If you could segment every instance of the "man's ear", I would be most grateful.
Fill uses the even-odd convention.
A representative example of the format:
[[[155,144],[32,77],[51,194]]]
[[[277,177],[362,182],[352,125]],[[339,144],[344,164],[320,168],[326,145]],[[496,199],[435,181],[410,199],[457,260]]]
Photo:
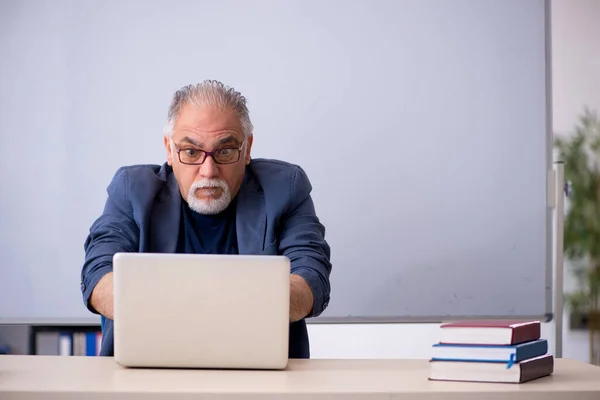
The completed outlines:
[[[171,141],[169,136],[165,135],[164,138],[164,143],[165,149],[167,153],[167,162],[169,166],[172,166],[173,162],[173,153],[171,145]]]
[[[250,162],[251,158],[251,149],[253,141],[253,135],[247,138],[247,142],[245,154],[245,162],[247,166]]]

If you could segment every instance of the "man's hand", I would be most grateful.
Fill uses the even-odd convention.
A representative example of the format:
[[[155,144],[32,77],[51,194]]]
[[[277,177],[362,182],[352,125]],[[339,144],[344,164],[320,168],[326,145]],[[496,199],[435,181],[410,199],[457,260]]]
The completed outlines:
[[[313,303],[313,294],[311,289],[303,278],[298,275],[291,274],[290,279],[290,322],[295,322],[300,320],[307,316],[312,311]]]
[[[100,279],[91,294],[90,301],[93,308],[105,317],[111,320],[114,320],[113,307],[113,272],[109,272]]]

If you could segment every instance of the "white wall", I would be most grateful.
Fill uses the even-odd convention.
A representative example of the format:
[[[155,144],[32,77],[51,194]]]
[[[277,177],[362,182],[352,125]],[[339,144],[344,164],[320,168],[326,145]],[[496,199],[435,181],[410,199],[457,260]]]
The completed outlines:
[[[309,329],[311,344],[311,358],[416,358],[429,359],[431,345],[437,341],[438,324],[371,324],[340,325],[310,324]],[[554,340],[553,323],[543,324],[541,335],[549,340],[549,345],[554,349]]]
[[[586,105],[600,111],[600,0],[553,0],[552,5],[551,33],[552,37],[553,121],[555,132],[562,133],[570,131],[577,120],[578,116]],[[313,358],[429,358],[430,347],[436,340],[438,324],[383,324],[323,325],[311,324],[309,328]],[[588,349],[588,335],[584,332],[572,331],[568,330],[568,317],[565,313],[563,327],[563,357],[589,362]],[[549,340],[551,349],[554,349],[554,322],[543,323],[542,336]],[[565,285],[567,289],[574,285],[567,271],[565,278]]]
[[[555,132],[562,134],[571,130],[576,122],[578,116],[586,105],[596,109],[600,113],[600,0],[553,0],[552,5],[552,17],[553,89],[553,121]]]

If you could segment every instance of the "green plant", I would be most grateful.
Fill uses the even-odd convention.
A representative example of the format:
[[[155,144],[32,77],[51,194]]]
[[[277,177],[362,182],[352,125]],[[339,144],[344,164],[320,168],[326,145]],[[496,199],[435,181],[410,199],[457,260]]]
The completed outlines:
[[[565,294],[565,305],[569,307],[572,314],[587,317],[589,337],[590,363],[600,365],[600,121],[596,112],[586,109],[572,133],[564,138],[555,137],[555,146],[565,166],[565,179],[572,183],[573,190],[566,208],[564,228],[564,254],[570,265],[578,284],[577,290]]]

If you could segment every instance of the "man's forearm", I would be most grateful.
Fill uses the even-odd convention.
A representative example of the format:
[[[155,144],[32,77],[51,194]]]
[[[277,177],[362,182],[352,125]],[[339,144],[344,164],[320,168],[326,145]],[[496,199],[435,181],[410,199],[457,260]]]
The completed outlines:
[[[312,311],[313,303],[313,294],[311,289],[304,279],[298,275],[292,275],[290,277],[290,321],[293,322],[300,320],[308,315]]]
[[[90,299],[91,304],[94,309],[107,318],[112,320],[114,319],[113,310],[113,273],[109,272],[100,279],[92,292]]]

